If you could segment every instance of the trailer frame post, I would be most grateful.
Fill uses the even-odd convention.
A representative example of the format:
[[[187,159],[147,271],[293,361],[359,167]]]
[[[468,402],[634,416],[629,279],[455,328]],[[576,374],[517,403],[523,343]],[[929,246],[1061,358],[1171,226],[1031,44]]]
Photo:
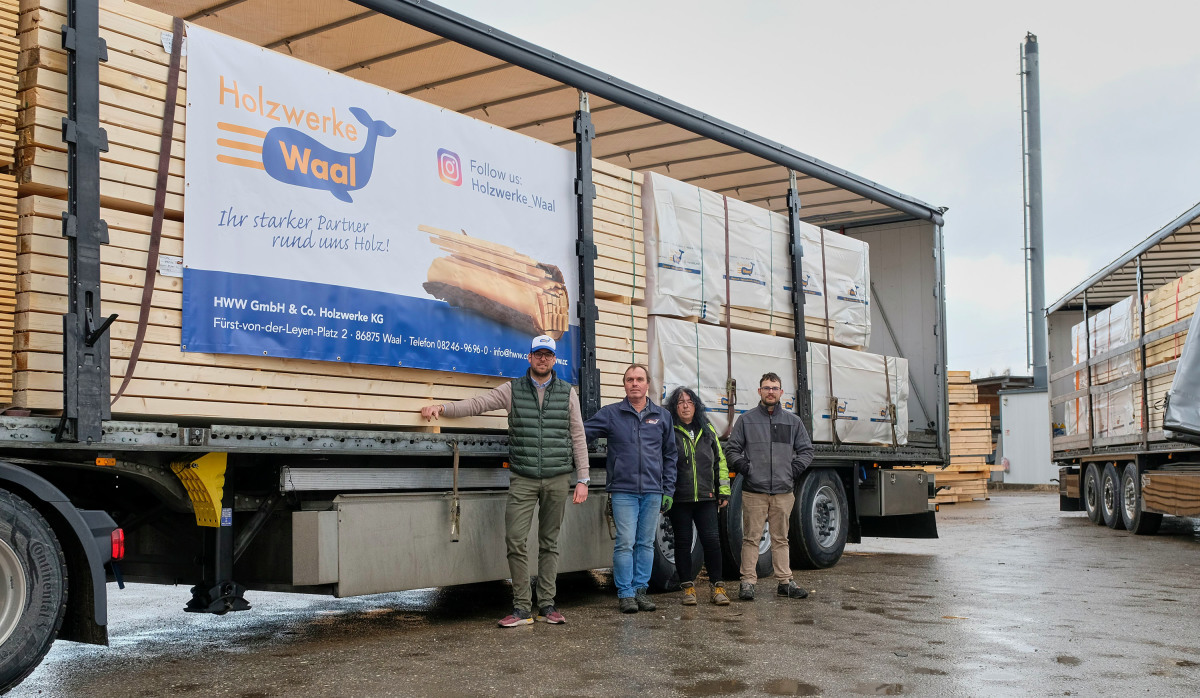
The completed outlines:
[[[1138,354],[1139,358],[1137,369],[1141,384],[1141,444],[1143,449],[1148,449],[1148,432],[1149,424],[1148,401],[1148,379],[1146,374],[1147,348],[1145,340],[1146,330],[1144,296],[1144,276],[1142,262],[1142,255],[1138,255],[1135,261],[1137,290],[1136,295],[1138,319]]]
[[[788,212],[789,236],[792,272],[791,297],[794,322],[794,343],[796,358],[796,412],[811,435],[813,430],[812,406],[810,396],[807,358],[808,344],[805,333],[804,311],[805,295],[803,284],[803,251],[799,212],[802,205],[797,187],[797,177],[794,170],[789,170],[789,185],[786,201]]]
[[[937,276],[932,292],[937,300],[938,311],[934,333],[937,338],[937,361],[935,367],[935,375],[941,375],[936,421],[938,436],[938,447],[943,459],[943,466],[950,465],[951,453],[949,438],[948,348],[947,329],[947,312],[945,296],[945,281],[946,277],[945,264],[944,230],[940,223],[934,223],[934,266]]]
[[[595,303],[595,279],[594,264],[598,254],[594,241],[593,222],[593,202],[596,192],[592,177],[592,143],[597,135],[590,114],[588,93],[579,90],[579,109],[574,116],[574,132],[576,136],[576,167],[575,190],[577,205],[577,234],[576,251],[579,267],[579,298],[577,306],[579,325],[579,394],[582,414],[585,420],[600,409],[600,379],[596,361],[596,324],[598,313]]]
[[[1083,322],[1085,338],[1085,365],[1086,375],[1085,384],[1087,399],[1088,439],[1087,449],[1089,454],[1094,454],[1095,424],[1093,405],[1093,373],[1091,360],[1090,337],[1089,308],[1087,293],[1085,289],[1083,296]]]
[[[108,243],[107,225],[101,217],[100,188],[100,153],[108,150],[107,133],[99,124],[99,63],[108,60],[106,41],[100,36],[98,4],[86,0],[69,0],[66,25],[62,25],[62,44],[68,55],[67,78],[68,99],[67,116],[62,119],[62,139],[67,144],[68,164],[68,196],[63,216],[63,235],[68,241],[68,310],[63,316],[63,413],[55,440],[70,442],[100,443],[103,436],[103,422],[110,418],[109,320],[105,322],[100,313],[100,246]]]

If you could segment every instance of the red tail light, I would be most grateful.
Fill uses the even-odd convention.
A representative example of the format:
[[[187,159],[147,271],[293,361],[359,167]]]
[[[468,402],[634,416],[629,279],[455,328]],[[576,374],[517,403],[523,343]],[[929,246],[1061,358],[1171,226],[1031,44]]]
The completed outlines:
[[[123,529],[117,528],[111,532],[110,536],[111,540],[111,544],[112,560],[117,561],[124,559],[125,553],[125,538]]]

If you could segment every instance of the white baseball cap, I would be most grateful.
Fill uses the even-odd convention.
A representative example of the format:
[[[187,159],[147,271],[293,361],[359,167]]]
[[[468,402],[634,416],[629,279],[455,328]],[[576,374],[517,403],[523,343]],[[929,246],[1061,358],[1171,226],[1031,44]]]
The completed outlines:
[[[533,339],[530,353],[532,353],[542,349],[549,350],[552,354],[556,353],[556,344],[554,339],[547,335],[540,335]]]

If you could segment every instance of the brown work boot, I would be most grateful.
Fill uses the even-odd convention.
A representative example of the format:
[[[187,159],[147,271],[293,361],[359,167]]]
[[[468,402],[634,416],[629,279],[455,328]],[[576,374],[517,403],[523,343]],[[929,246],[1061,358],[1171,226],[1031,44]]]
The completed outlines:
[[[697,606],[697,595],[694,583],[690,582],[686,582],[681,584],[684,595],[682,601],[682,605],[689,606]]]
[[[726,592],[723,582],[715,582],[712,584],[711,597],[712,603],[719,606],[725,606],[730,604],[730,600]]]

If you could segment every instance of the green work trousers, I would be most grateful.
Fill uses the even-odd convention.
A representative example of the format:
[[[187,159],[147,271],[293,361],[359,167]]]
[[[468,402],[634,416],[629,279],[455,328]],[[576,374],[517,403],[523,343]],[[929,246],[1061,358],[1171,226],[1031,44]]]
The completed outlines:
[[[554,604],[558,563],[558,540],[569,494],[570,473],[548,478],[526,478],[511,472],[505,519],[507,555],[512,582],[515,608],[532,612],[532,605],[527,544],[536,505],[538,512],[538,576],[537,591],[539,608]]]

